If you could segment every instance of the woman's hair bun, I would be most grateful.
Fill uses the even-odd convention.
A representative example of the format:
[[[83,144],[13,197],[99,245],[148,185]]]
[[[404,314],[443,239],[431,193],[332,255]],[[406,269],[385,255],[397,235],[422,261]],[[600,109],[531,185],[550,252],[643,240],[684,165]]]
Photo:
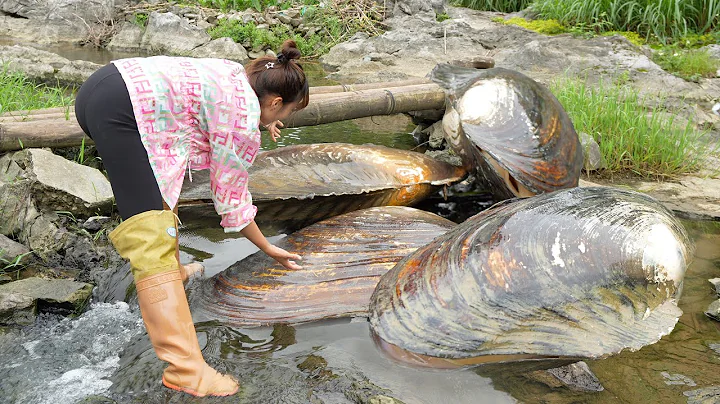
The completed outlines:
[[[278,55],[278,59],[280,63],[285,63],[293,59],[298,59],[301,57],[301,53],[297,47],[297,43],[293,40],[286,40],[283,44],[280,52]]]

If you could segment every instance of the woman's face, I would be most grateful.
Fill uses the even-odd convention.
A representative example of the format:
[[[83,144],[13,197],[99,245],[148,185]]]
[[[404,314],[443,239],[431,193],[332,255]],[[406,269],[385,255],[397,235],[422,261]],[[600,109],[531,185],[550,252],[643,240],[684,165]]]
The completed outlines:
[[[278,96],[265,96],[260,102],[261,112],[260,121],[261,125],[267,125],[277,120],[285,120],[294,112],[299,102],[283,103],[282,98]]]

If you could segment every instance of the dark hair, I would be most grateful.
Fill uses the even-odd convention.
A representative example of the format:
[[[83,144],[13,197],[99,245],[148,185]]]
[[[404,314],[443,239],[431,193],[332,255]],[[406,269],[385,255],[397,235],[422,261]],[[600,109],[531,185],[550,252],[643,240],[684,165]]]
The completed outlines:
[[[296,42],[292,40],[286,40],[283,44],[282,49],[277,57],[265,56],[254,60],[247,65],[246,72],[251,86],[260,100],[267,95],[276,95],[281,97],[284,103],[299,102],[297,109],[305,108],[309,100],[309,86],[303,68],[296,60],[300,58],[301,54],[297,47]]]

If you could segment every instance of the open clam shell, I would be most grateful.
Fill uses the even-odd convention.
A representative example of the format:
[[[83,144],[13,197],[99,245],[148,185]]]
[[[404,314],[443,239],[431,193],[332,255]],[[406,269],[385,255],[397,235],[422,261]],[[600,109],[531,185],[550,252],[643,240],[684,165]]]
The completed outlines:
[[[479,70],[439,64],[431,73],[431,78],[446,90],[447,98],[443,127],[447,141],[469,168],[477,170],[486,181],[490,190],[499,200],[515,197],[525,197],[577,186],[583,162],[583,156],[581,144],[570,119],[560,103],[545,86],[518,72],[501,68]]]

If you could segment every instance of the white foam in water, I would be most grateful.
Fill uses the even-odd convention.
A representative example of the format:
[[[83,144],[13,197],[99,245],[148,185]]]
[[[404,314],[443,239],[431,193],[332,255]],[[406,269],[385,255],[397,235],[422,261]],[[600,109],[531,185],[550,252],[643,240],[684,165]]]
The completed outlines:
[[[119,357],[116,355],[94,366],[75,369],[66,372],[59,378],[49,382],[46,388],[50,394],[43,399],[43,404],[69,403],[73,403],[85,397],[105,392],[113,383],[105,378],[110,376],[117,367],[119,362]]]
[[[111,387],[112,382],[108,379],[118,367],[120,353],[125,345],[137,335],[144,331],[139,313],[132,312],[126,302],[93,304],[88,311],[76,319],[49,317],[39,320],[34,327],[24,331],[15,338],[0,341],[9,345],[0,344],[0,377],[11,389],[3,389],[3,396],[11,403],[72,404],[88,396],[102,394]]]

